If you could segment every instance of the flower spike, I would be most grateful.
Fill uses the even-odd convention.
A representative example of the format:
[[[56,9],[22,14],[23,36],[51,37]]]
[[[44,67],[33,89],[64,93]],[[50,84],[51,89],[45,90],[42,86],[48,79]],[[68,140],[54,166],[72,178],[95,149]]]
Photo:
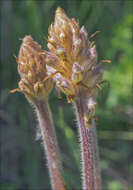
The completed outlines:
[[[95,87],[97,83],[101,82],[102,78],[102,70],[101,65],[96,64],[97,62],[97,56],[96,47],[93,42],[89,42],[88,35],[84,26],[80,30],[79,23],[74,20],[76,19],[69,19],[64,12],[59,6],[56,11],[54,24],[51,25],[49,29],[48,46],[49,50],[57,56],[58,60],[58,64],[50,65],[48,64],[47,70],[48,69],[50,76],[54,72],[61,72],[59,77],[54,76],[53,78],[58,86],[69,98],[72,97],[76,98],[79,90],[83,90],[86,97],[95,96],[97,91]],[[89,37],[93,37],[93,36],[100,31],[97,32]],[[89,88],[85,88],[86,85]]]
[[[18,64],[18,71],[20,75],[21,79],[18,85],[20,87],[9,92],[13,93],[18,91],[19,92],[23,92],[26,97],[28,101],[34,105],[38,120],[42,136],[43,145],[45,149],[48,166],[51,181],[52,189],[55,190],[66,190],[64,179],[62,173],[62,163],[60,159],[60,155],[58,149],[58,145],[54,128],[51,114],[48,102],[48,97],[53,87],[53,81],[50,76],[47,75],[46,64],[49,63],[49,64],[56,63],[56,56],[49,52],[45,51],[43,51],[41,47],[38,43],[33,40],[31,36],[25,36],[22,42],[17,60]]]
[[[22,42],[19,53],[18,58],[16,58],[16,59],[18,63],[18,71],[21,77],[21,81],[19,83],[19,88],[12,90],[9,92],[13,93],[17,91],[19,92],[23,92],[28,100],[32,103],[35,103],[36,100],[40,100],[48,96],[48,95],[52,89],[53,85],[53,83],[52,79],[48,78],[45,82],[45,78],[47,78],[46,66],[47,58],[48,55],[50,56],[50,52],[49,54],[45,51],[42,50],[40,45],[37,42],[33,41],[32,37],[30,36],[25,36]]]
[[[68,104],[72,101],[75,108],[78,122],[80,136],[82,161],[83,173],[82,172],[83,180],[83,190],[100,190],[100,178],[98,165],[97,142],[96,135],[96,131],[94,123],[94,119],[96,119],[95,112],[96,106],[97,104],[95,99],[99,88],[101,90],[102,78],[102,65],[97,63],[97,53],[95,43],[94,41],[88,41],[96,35],[99,31],[96,32],[89,37],[86,30],[84,26],[80,27],[78,22],[73,18],[71,20],[59,6],[56,11],[54,23],[50,25],[49,30],[48,44],[47,45],[51,53],[55,54],[57,62],[52,62],[47,64],[47,71],[49,76],[52,76],[56,83],[57,89],[62,91],[67,97]]]

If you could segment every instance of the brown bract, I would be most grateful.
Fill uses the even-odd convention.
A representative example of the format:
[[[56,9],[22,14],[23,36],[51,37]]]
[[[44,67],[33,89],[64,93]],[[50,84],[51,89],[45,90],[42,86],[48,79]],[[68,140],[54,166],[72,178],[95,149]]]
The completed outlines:
[[[85,95],[87,97],[96,95],[97,89],[98,84],[102,81],[102,69],[100,64],[97,64],[97,56],[96,47],[93,43],[89,41],[87,32],[83,25],[80,30],[79,23],[74,20],[76,19],[69,19],[64,12],[59,6],[56,11],[55,19],[54,23],[50,26],[49,30],[48,45],[49,50],[57,56],[57,62],[50,64],[48,63],[47,69],[49,75],[56,73],[54,76],[54,79],[58,88],[62,90],[67,96],[69,99],[73,99],[78,95],[79,90],[83,90]]]
[[[47,60],[50,60],[46,57],[50,57],[50,53],[46,52],[48,51],[43,51],[41,47],[37,42],[33,41],[32,37],[30,36],[25,36],[22,42],[17,60],[18,66],[18,71],[20,75],[21,79],[19,83],[19,88],[16,89],[11,91],[11,92],[20,91],[18,92],[23,92],[27,98],[30,102],[34,103],[38,100],[41,100],[47,97],[49,94],[53,86],[53,83],[51,78],[50,80],[47,76],[46,69],[46,64]]]

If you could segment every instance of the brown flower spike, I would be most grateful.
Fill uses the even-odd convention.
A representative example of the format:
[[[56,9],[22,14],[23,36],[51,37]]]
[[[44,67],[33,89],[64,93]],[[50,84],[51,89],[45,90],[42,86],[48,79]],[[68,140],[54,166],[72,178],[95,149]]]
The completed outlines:
[[[56,61],[54,62],[47,63],[47,69],[48,75],[53,77],[56,82],[56,87],[66,94],[68,102],[72,101],[73,104],[76,111],[76,115],[78,123],[79,129],[79,133],[81,145],[82,175],[83,179],[83,190],[100,190],[100,177],[99,173],[98,160],[97,141],[95,124],[94,120],[95,116],[96,100],[95,100],[97,93],[98,89],[103,82],[102,79],[102,71],[101,64],[97,64],[97,56],[96,47],[93,42],[89,41],[88,35],[84,26],[82,26],[80,30],[79,23],[74,20],[76,19],[69,19],[64,12],[59,6],[56,11],[54,23],[49,27],[48,48],[55,56]],[[93,34],[90,38],[94,36]]]
[[[86,97],[95,97],[97,92],[97,88],[100,83],[102,79],[102,69],[100,64],[96,64],[97,62],[97,56],[96,47],[93,42],[89,42],[88,35],[86,31],[84,26],[80,29],[78,22],[75,21],[75,19],[69,19],[61,8],[59,7],[56,11],[55,20],[53,25],[52,23],[49,29],[48,46],[51,52],[55,54],[57,58],[57,62],[53,62],[47,66],[48,72],[49,75],[56,72],[56,75],[54,77],[57,87],[63,91],[67,96],[68,100],[76,98],[79,90],[83,90]]]
[[[37,42],[33,41],[32,37],[30,36],[25,36],[22,42],[17,60],[18,64],[18,71],[21,77],[21,79],[19,83],[19,88],[11,91],[11,92],[20,91],[18,92],[23,92],[28,100],[32,103],[35,104],[36,100],[41,100],[48,96],[51,91],[53,87],[53,84],[52,79],[49,79],[45,80],[47,76],[46,71],[46,67],[47,55],[49,58],[50,53],[47,52],[42,50],[40,45]]]
[[[37,42],[33,41],[32,37],[30,36],[25,36],[22,42],[17,60],[18,64],[18,71],[21,77],[21,79],[19,83],[19,88],[15,89],[10,92],[12,93],[16,91],[24,93],[24,94],[28,100],[30,102],[34,105],[38,120],[41,131],[42,137],[43,146],[44,146],[49,170],[52,188],[54,190],[65,190],[65,184],[62,173],[62,163],[60,159],[60,155],[58,149],[58,145],[54,128],[51,114],[48,102],[48,97],[53,87],[53,81],[47,75],[46,68],[47,60],[48,62],[53,61],[55,61],[55,56],[50,53],[51,52],[43,51],[40,46]]]

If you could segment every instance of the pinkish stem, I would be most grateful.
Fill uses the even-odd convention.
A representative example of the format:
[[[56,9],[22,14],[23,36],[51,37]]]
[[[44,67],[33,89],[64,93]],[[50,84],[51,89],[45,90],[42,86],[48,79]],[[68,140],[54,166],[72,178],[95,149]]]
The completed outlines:
[[[37,102],[36,107],[37,115],[43,139],[43,144],[45,149],[48,165],[51,181],[53,190],[66,190],[62,174],[62,165],[60,159],[57,142],[52,120],[51,114],[49,109],[48,100],[44,101]]]
[[[100,183],[99,166],[98,161],[99,161],[97,144],[96,129],[96,128],[93,121],[91,126],[88,129],[85,119],[85,114],[88,113],[87,103],[86,99],[81,92],[80,92],[77,98],[73,103],[76,110],[76,114],[78,122],[79,129],[79,133],[81,146],[81,153],[82,165],[82,169],[83,189],[86,190],[100,190]]]

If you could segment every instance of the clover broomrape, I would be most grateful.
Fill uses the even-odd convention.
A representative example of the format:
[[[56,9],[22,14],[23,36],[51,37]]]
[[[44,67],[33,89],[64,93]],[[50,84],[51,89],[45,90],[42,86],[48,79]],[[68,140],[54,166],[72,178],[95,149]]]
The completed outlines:
[[[75,19],[69,19],[66,15],[64,11],[59,7],[56,11],[55,20],[53,25],[52,23],[49,29],[48,46],[49,50],[56,55],[56,62],[48,62],[47,67],[48,72],[49,76],[53,76],[56,83],[57,88],[65,93],[67,97],[68,102],[72,101],[75,109],[78,122],[79,131],[81,146],[82,167],[83,189],[86,190],[96,190],[100,189],[100,178],[98,162],[99,157],[98,159],[97,141],[95,124],[94,123],[96,103],[96,98],[98,87],[99,89],[102,82],[102,71],[101,64],[97,64],[97,56],[96,47],[93,42],[89,41],[87,33],[84,26],[80,29],[78,22],[75,21]]]
[[[51,178],[52,186],[54,190],[65,190],[65,187],[62,175],[62,167],[59,155],[57,143],[50,111],[49,112],[48,97],[53,87],[53,79],[56,83],[57,89],[65,93],[67,97],[67,101],[72,103],[75,109],[78,125],[80,139],[81,149],[82,170],[83,188],[85,190],[100,190],[100,183],[99,160],[96,132],[95,121],[95,112],[97,103],[96,100],[97,93],[99,88],[101,89],[101,84],[105,81],[102,81],[102,69],[101,64],[97,64],[97,53],[95,44],[89,40],[87,32],[84,26],[79,27],[79,23],[74,20],[76,19],[69,19],[61,8],[59,6],[56,11],[55,20],[53,24],[49,27],[48,45],[49,51],[44,51],[38,43],[34,42],[31,36],[26,36],[23,40],[17,60],[18,64],[18,70],[21,77],[19,84],[19,88],[11,91],[12,93],[16,91],[23,92],[26,98],[35,106],[42,134]],[[110,62],[107,60],[102,60],[105,62]]]
[[[48,103],[48,97],[53,87],[53,83],[52,79],[47,78],[46,69],[46,65],[47,57],[53,56],[51,54],[47,52],[42,50],[40,45],[34,41],[33,40],[31,36],[25,36],[23,40],[22,44],[20,48],[19,55],[17,59],[18,65],[18,71],[21,77],[21,79],[19,83],[19,88],[15,89],[10,92],[12,93],[16,91],[24,93],[24,94],[29,102],[34,106],[37,113],[37,115],[39,123],[41,129],[43,144],[44,145],[47,159],[49,171],[51,179],[52,187],[55,190],[64,190],[66,189],[64,183],[62,175],[62,165],[59,156],[58,147],[52,120],[51,114]]]

